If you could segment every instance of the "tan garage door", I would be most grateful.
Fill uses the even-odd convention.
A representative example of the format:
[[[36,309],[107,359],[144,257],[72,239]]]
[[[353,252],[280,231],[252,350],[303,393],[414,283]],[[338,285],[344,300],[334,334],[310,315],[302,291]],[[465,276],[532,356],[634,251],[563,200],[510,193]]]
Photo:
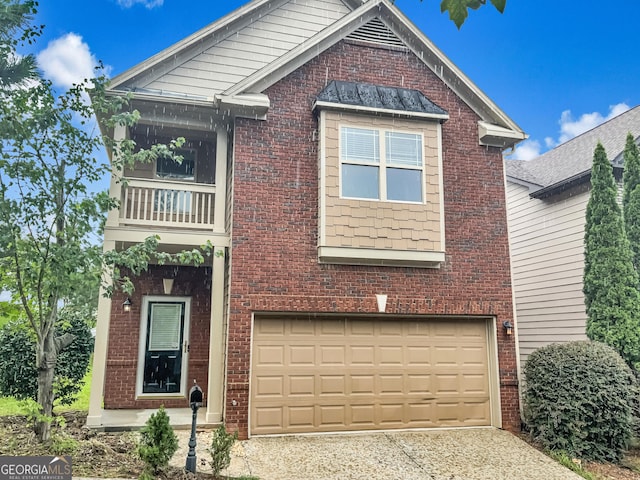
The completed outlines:
[[[250,421],[252,434],[265,434],[456,426],[491,425],[486,321],[468,320],[347,319],[343,318],[264,318],[255,319],[252,364]]]

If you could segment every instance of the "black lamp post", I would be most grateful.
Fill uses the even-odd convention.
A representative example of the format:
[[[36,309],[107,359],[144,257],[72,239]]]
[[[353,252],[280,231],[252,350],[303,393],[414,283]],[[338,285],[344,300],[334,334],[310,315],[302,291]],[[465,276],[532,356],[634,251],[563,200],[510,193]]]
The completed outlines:
[[[189,393],[189,400],[192,411],[192,419],[191,434],[189,442],[189,449],[186,461],[185,469],[192,473],[196,473],[196,463],[197,459],[195,449],[197,444],[196,439],[196,433],[197,413],[198,409],[203,403],[203,393],[201,388],[196,383],[194,378],[194,384]]]

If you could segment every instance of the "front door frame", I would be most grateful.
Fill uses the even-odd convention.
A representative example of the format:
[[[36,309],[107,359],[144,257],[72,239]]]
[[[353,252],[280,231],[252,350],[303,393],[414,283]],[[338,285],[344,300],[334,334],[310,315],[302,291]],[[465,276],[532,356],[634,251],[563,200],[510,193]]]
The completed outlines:
[[[136,399],[145,398],[160,398],[175,397],[182,398],[187,396],[187,385],[189,358],[190,330],[191,297],[181,296],[166,296],[142,296],[142,303],[140,325],[140,331],[136,380]],[[182,336],[181,378],[179,391],[174,393],[143,393],[142,389],[143,385],[145,358],[148,329],[149,305],[156,302],[161,303],[184,303],[184,322]]]

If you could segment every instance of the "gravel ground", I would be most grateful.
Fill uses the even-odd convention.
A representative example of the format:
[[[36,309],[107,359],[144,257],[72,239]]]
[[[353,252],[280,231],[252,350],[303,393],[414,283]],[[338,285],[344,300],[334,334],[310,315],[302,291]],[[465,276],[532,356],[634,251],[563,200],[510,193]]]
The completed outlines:
[[[255,437],[250,440],[237,442],[234,446],[231,467],[223,474],[234,477],[254,476],[262,480],[454,480],[577,480],[582,478],[549,458],[517,437],[505,431],[489,428],[457,430],[434,430],[413,432],[267,437]],[[210,473],[207,450],[211,440],[211,432],[199,432],[197,452],[199,472]],[[179,437],[179,450],[170,463],[175,466],[184,466],[188,450],[189,431],[176,432]]]

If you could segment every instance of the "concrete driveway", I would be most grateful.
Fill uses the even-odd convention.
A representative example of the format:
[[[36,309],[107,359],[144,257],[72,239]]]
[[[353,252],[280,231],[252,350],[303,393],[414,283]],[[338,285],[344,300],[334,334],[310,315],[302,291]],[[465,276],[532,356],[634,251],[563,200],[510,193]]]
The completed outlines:
[[[581,480],[581,477],[558,464],[510,433],[492,428],[475,428],[459,430],[437,430],[390,433],[375,433],[270,437],[258,437],[235,443],[231,467],[224,474],[234,477],[254,476],[262,480],[469,480],[573,480]],[[208,446],[210,441],[202,436],[198,435],[198,446]],[[197,452],[200,464],[210,457]]]

